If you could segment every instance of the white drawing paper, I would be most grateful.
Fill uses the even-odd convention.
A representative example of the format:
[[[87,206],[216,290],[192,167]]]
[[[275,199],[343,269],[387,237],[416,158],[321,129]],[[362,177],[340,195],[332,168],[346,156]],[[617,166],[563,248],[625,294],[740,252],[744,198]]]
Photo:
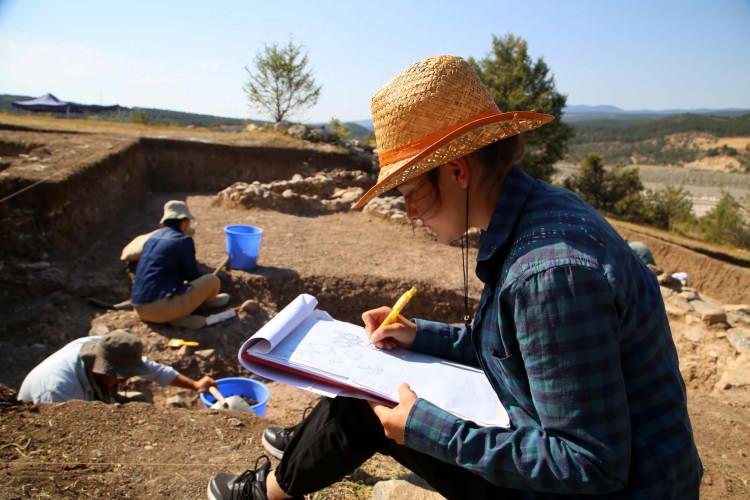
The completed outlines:
[[[308,310],[313,303],[308,295],[299,297],[284,310],[244,344],[240,352],[240,362],[249,370],[263,376],[324,395],[340,394],[374,400],[379,397],[394,403],[398,402],[398,386],[403,382],[408,383],[416,394],[451,413],[481,425],[509,427],[509,418],[482,370],[404,349],[380,350],[371,345],[364,328],[334,319],[324,311],[312,309],[300,320],[300,311]],[[242,355],[245,350],[254,357],[370,393],[377,397],[372,399],[356,391],[346,390],[257,363],[247,362]],[[294,323],[293,328],[276,323],[270,335],[266,327],[285,312],[284,316]],[[302,305],[297,300],[301,297],[306,297]]]

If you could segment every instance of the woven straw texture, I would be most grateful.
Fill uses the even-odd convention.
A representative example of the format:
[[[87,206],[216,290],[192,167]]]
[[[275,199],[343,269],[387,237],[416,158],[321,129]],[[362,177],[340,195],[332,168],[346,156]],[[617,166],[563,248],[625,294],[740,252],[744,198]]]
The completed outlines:
[[[513,112],[503,113],[497,108],[488,91],[466,61],[456,56],[437,56],[420,61],[397,76],[377,91],[372,100],[372,111],[378,153],[382,161],[377,183],[352,208],[358,208],[371,199],[431,169],[467,154],[495,141],[537,128],[553,118],[549,115],[527,112]],[[478,115],[484,118],[477,120]]]

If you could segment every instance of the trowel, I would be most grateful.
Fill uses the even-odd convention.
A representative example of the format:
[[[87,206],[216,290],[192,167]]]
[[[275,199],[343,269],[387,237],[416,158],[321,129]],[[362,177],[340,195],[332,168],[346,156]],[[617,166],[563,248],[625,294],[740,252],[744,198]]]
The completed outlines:
[[[250,405],[240,396],[233,395],[225,398],[216,387],[209,387],[209,391],[217,400],[211,407],[212,409],[229,410],[239,411],[249,413],[253,411]]]

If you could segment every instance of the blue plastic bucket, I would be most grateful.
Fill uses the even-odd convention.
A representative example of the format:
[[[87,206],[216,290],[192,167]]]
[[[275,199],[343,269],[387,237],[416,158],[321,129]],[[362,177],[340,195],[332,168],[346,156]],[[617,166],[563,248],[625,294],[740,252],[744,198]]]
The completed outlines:
[[[262,228],[246,225],[231,225],[224,228],[226,239],[226,251],[230,258],[230,264],[233,269],[249,270],[255,268],[257,264],[257,260],[263,232]]]
[[[254,412],[261,417],[265,416],[267,403],[270,397],[270,390],[262,383],[252,379],[240,377],[230,377],[216,380],[217,385],[220,393],[226,398],[234,395],[247,397],[257,401],[257,404],[251,406]],[[210,408],[217,400],[209,393],[200,393],[200,398],[205,408]]]

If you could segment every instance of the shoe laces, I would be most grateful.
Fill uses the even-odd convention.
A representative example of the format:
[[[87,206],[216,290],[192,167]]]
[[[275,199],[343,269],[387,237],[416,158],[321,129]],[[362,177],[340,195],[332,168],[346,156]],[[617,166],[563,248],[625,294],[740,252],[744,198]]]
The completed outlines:
[[[253,493],[252,489],[256,479],[259,468],[263,467],[267,464],[270,464],[270,459],[265,455],[261,455],[256,460],[253,468],[245,471],[236,478],[231,489],[231,496],[230,500],[253,500]],[[263,485],[263,489],[265,490],[265,485]],[[259,466],[262,461],[264,463]],[[240,486],[236,488],[237,484]]]
[[[303,411],[303,415],[299,423],[291,427],[284,428],[280,432],[285,439],[289,437],[295,433],[302,425],[309,415],[313,409],[313,406],[308,405]]]

